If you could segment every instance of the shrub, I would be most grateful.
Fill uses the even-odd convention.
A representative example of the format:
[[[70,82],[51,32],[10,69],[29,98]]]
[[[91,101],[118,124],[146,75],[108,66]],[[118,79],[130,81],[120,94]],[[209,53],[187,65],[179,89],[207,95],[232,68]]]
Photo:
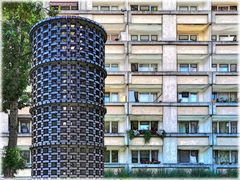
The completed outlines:
[[[149,143],[152,136],[151,131],[148,131],[148,130],[144,132],[144,139],[145,143]]]

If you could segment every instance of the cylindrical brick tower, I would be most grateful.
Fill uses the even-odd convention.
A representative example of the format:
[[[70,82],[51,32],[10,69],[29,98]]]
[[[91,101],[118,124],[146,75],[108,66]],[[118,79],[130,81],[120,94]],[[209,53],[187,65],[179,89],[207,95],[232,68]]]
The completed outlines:
[[[104,166],[103,154],[104,142],[104,116],[106,111],[104,107],[104,80],[106,76],[106,72],[104,69],[104,47],[106,39],[106,33],[102,26],[91,20],[81,17],[53,17],[41,21],[33,26],[30,33],[33,57],[32,62],[32,68],[30,73],[32,85],[32,103],[31,110],[33,126],[32,129],[32,177],[102,177]]]

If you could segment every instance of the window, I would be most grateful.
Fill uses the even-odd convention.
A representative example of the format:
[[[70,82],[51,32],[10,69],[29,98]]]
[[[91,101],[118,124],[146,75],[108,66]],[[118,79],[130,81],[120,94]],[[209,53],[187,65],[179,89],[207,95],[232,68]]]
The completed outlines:
[[[212,71],[217,71],[217,64],[212,64]]]
[[[105,121],[104,125],[105,129],[105,133],[118,133],[118,121]]]
[[[184,122],[180,122],[179,125],[179,133],[198,133],[198,121],[188,121]]]
[[[236,150],[215,150],[213,151],[214,163],[217,164],[228,164],[232,163],[233,164],[237,164],[238,162],[238,151]]]
[[[220,121],[218,122],[213,122],[212,129],[213,133],[223,133],[227,134],[229,133],[236,134],[237,132],[238,125],[237,121]]]
[[[105,158],[104,162],[107,163],[118,163],[118,150],[105,150],[104,153],[104,158]]]
[[[220,64],[219,67],[219,71],[222,72],[228,72],[228,64]]]
[[[186,40],[187,42],[188,38],[188,35],[179,35],[179,40]]]
[[[104,100],[105,103],[110,102],[110,93],[105,93]]]
[[[147,35],[140,35],[140,41],[149,41],[149,36]]]
[[[179,10],[182,11],[188,11],[188,6],[179,6]]]
[[[190,72],[197,72],[197,64],[190,64]]]
[[[197,41],[197,35],[178,35],[179,40],[182,41]]]
[[[188,92],[181,92],[181,94],[180,92],[178,96],[179,98],[179,102],[197,102],[198,101],[197,94],[198,93]]]
[[[158,121],[131,121],[131,130],[158,130]]]
[[[138,5],[131,5],[131,11],[138,11]]]
[[[131,155],[132,153],[132,163],[138,163],[138,151],[132,151]]]
[[[212,35],[212,41],[217,41],[217,36],[216,35]]]
[[[158,7],[156,6],[151,6],[151,11],[158,11]]]
[[[197,11],[197,6],[190,6],[190,11]]]
[[[198,163],[198,151],[196,150],[178,150],[178,162],[181,163]]]
[[[111,10],[116,11],[114,10],[118,10],[118,6],[111,6]]]
[[[139,72],[148,71],[157,71],[157,64],[139,64],[139,69],[138,67]]]
[[[152,162],[159,162],[158,157],[158,150],[139,150],[141,151],[136,150],[132,150],[131,152],[132,158],[132,163],[135,163],[148,164]]]
[[[151,41],[157,41],[158,40],[158,36],[156,35],[151,35]]]
[[[93,10],[98,10],[98,6],[93,6]]]
[[[113,72],[119,71],[119,67],[118,64],[105,64],[105,67],[106,71]]]
[[[237,6],[230,6],[230,11],[237,11]]]
[[[230,72],[237,72],[237,64],[230,64]]]
[[[131,35],[131,41],[138,41],[138,35]]]
[[[140,6],[140,11],[149,11],[149,6]]]
[[[219,41],[228,41],[229,40],[228,35],[219,35]]]
[[[30,133],[30,120],[19,120],[19,121],[20,126],[19,124],[20,128],[19,126],[20,130],[19,132],[22,133]]]
[[[139,98],[138,97],[139,101],[140,102],[154,102],[155,101],[157,97],[157,93],[147,93],[143,92],[138,94]]]
[[[28,164],[32,163],[31,162],[30,155],[30,150],[21,150],[21,154],[23,158],[26,162]]]
[[[187,64],[180,64],[180,72],[188,72],[189,70],[189,65]]]
[[[190,40],[193,41],[197,41],[197,35],[190,35]]]
[[[110,92],[112,93],[106,92],[104,97],[104,101],[105,103],[110,102],[119,102],[119,97],[117,92]]]
[[[140,130],[149,130],[150,129],[149,122],[147,121],[141,121],[140,124]]]
[[[110,7],[108,6],[100,6],[100,10],[103,11],[109,11],[110,9]]]
[[[138,64],[136,63],[132,63],[131,66],[131,71],[134,72],[138,72]]]

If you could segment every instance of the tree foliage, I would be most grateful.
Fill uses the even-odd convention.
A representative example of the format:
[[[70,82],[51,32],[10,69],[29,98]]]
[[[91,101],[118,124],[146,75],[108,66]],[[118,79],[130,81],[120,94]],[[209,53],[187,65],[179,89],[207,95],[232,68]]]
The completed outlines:
[[[16,101],[20,102],[21,106],[28,105],[28,98],[25,98],[29,95],[25,91],[27,86],[29,82],[29,73],[31,58],[31,46],[29,40],[29,32],[33,24],[44,18],[44,12],[42,8],[42,4],[30,2],[26,3],[22,2],[4,2],[3,5],[3,68],[3,107],[4,111],[9,110],[11,101]]]
[[[25,167],[26,162],[22,156],[20,150],[21,149],[15,148],[10,148],[6,147],[4,150],[4,153],[2,158],[3,166],[2,164],[3,172],[4,172],[8,174],[16,174],[17,172],[17,170],[24,169]]]

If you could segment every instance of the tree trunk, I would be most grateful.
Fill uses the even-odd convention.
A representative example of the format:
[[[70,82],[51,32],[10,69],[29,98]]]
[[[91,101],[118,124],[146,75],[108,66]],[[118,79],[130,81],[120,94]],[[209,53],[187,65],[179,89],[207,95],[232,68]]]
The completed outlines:
[[[18,128],[18,100],[15,100],[11,102],[10,106],[9,123],[9,135],[8,146],[9,148],[14,147],[18,146],[17,145]]]

